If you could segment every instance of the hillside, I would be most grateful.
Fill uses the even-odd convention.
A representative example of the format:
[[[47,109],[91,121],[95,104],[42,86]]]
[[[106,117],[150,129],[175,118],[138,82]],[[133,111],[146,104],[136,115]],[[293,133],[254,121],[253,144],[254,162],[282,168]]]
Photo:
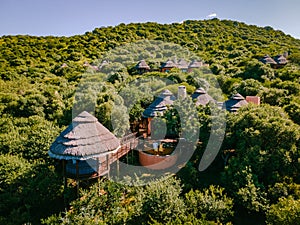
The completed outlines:
[[[300,41],[270,27],[259,27],[234,21],[213,19],[202,21],[186,21],[172,24],[140,23],[98,28],[84,34],[70,37],[1,36],[0,41],[0,201],[0,224],[22,224],[29,222],[36,224],[42,223],[55,224],[66,224],[70,221],[79,224],[162,224],[183,223],[208,224],[232,222],[238,224],[254,223],[263,225],[265,221],[271,224],[295,224],[299,222],[300,202],[300,132]],[[223,98],[227,99],[234,93],[238,92],[244,96],[255,95],[260,97],[262,104],[258,106],[249,105],[236,114],[226,113],[226,134],[222,147],[213,164],[204,172],[198,171],[198,165],[209,138],[213,116],[209,107],[198,107],[200,130],[199,138],[201,142],[192,158],[174,178],[157,181],[161,185],[150,184],[142,189],[103,181],[101,187],[105,193],[113,190],[110,202],[104,194],[101,198],[104,203],[99,203],[96,185],[82,192],[80,199],[75,196],[72,182],[64,193],[61,174],[56,162],[49,158],[47,152],[54,139],[71,122],[73,106],[84,108],[86,101],[84,94],[95,101],[95,117],[111,131],[114,124],[111,118],[114,102],[131,102],[119,97],[120,92],[127,96],[141,96],[142,100],[135,104],[128,116],[120,117],[120,124],[124,118],[133,123],[139,121],[143,110],[153,99],[146,90],[161,90],[167,87],[175,91],[178,85],[185,85],[190,95],[201,83],[201,77],[205,77],[205,72],[199,70],[189,74],[175,69],[166,74],[158,71],[160,64],[169,58],[186,57],[202,59],[207,64],[221,88]],[[274,56],[287,53],[288,64],[281,68],[274,68],[259,61],[265,55]],[[133,69],[141,52],[146,60],[155,70],[142,76]],[[152,76],[172,80],[172,85],[165,81],[149,81],[145,87],[145,92],[132,88],[130,83]],[[113,62],[107,71],[98,69],[106,58]],[[70,201],[72,206],[64,216],[64,197]],[[126,115],[126,109],[120,107],[117,115]],[[118,132],[121,136],[128,127],[124,125]],[[175,210],[179,216],[170,215],[169,210]],[[156,53],[156,49],[161,48],[166,52]],[[212,95],[217,92],[211,87]],[[78,93],[77,89],[81,87],[82,93]],[[82,215],[80,209],[86,210]],[[146,214],[151,209],[152,213]]]
[[[299,53],[300,40],[295,39],[287,35],[280,31],[276,31],[269,27],[262,28],[232,21],[221,21],[214,19],[205,21],[186,21],[180,24],[163,25],[154,23],[119,25],[115,27],[99,28],[80,36],[66,37],[41,37],[19,36],[5,36],[1,37],[0,47],[1,55],[1,64],[2,70],[10,66],[19,66],[23,65],[29,67],[48,68],[62,62],[76,62],[86,60],[90,62],[98,58],[103,52],[126,43],[133,42],[143,39],[158,40],[175,43],[187,47],[201,56],[205,61],[223,63],[227,66],[229,62],[226,63],[225,59],[231,59],[231,63],[237,65],[242,56],[247,57],[249,59],[261,57],[266,54],[273,55],[281,52],[288,51],[295,53]]]

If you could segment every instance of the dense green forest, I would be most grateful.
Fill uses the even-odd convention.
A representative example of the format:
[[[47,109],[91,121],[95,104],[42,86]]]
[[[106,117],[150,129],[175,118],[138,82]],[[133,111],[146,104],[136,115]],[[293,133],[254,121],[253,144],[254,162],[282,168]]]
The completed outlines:
[[[173,24],[139,23],[99,28],[80,36],[64,37],[0,36],[0,207],[0,224],[188,224],[300,224],[300,41],[270,27],[259,27],[233,21],[213,19],[202,21],[188,21]],[[185,73],[175,69],[166,74],[155,70],[140,76],[133,68],[138,60],[145,59],[153,69],[158,69],[161,63],[170,58],[186,57],[205,60],[222,90],[221,97],[213,87],[210,94],[220,100],[228,98],[234,93],[260,96],[262,104],[257,106],[251,104],[240,109],[236,114],[226,112],[226,125],[225,138],[216,159],[206,170],[199,172],[198,167],[210,135],[213,117],[210,106],[197,108],[199,120],[193,123],[200,126],[199,144],[191,159],[176,175],[155,180],[144,186],[138,185],[141,180],[136,180],[137,184],[130,186],[104,179],[81,190],[77,197],[71,184],[64,190],[62,175],[57,163],[48,156],[49,147],[62,130],[72,121],[73,107],[78,112],[88,106],[86,96],[95,102],[94,114],[102,124],[113,131],[114,124],[126,120],[133,122],[140,119],[142,110],[154,100],[149,93],[161,90],[166,87],[175,93],[176,87],[183,84],[190,95],[197,87],[206,85],[200,77],[205,77],[206,71],[195,70],[191,73]],[[288,52],[288,63],[284,68],[274,69],[258,60],[265,55],[274,56]],[[149,78],[142,90],[129,85],[141,79]],[[130,125],[125,124],[114,132],[121,137]],[[113,107],[113,104],[124,104],[132,107],[127,117],[126,107]],[[104,59],[112,62],[99,71]],[[129,100],[139,95],[139,101],[133,104]],[[112,122],[112,114],[120,120]],[[150,80],[158,76],[161,80]],[[181,107],[192,107],[187,103]],[[172,84],[162,80],[171,80]]]

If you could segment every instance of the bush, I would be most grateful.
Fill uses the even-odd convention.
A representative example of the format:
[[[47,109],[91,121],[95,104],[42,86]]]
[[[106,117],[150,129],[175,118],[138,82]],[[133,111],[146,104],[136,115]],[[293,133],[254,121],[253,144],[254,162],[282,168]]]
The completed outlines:
[[[201,218],[204,214],[206,219],[211,220],[225,222],[229,221],[233,214],[233,209],[232,211],[233,204],[233,200],[225,195],[224,188],[212,186],[202,192],[198,190],[194,191],[192,190],[185,195],[186,199],[187,210],[198,218]]]
[[[290,196],[287,198],[280,198],[279,202],[276,204],[272,205],[267,213],[267,217],[266,222],[267,224],[278,225],[293,225],[300,224],[300,199],[296,200],[295,200]]]

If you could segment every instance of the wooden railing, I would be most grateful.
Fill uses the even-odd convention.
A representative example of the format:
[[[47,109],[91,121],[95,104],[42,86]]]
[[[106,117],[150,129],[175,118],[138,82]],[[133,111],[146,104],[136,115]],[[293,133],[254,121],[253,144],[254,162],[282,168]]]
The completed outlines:
[[[101,165],[98,171],[98,174],[101,176],[107,173],[109,169],[109,165],[116,161],[125,155],[132,149],[136,147],[138,143],[138,139],[136,136],[137,133],[131,133],[131,134],[124,136],[121,140],[121,146],[117,152],[110,155],[109,156],[108,163],[106,156],[104,157],[99,158],[100,164]]]
[[[135,149],[138,143],[138,138],[136,137],[137,133],[132,133],[125,136],[120,140],[121,146],[116,153],[111,154],[101,157],[98,158],[98,163],[97,161],[98,166],[97,170],[93,173],[81,174],[77,174],[76,176],[76,169],[74,166],[73,170],[75,171],[71,171],[69,167],[67,173],[68,173],[68,177],[79,179],[89,179],[97,177],[106,175],[109,171],[110,167],[111,164],[115,162],[128,153],[131,149]],[[86,169],[92,169],[91,165],[87,164],[86,168],[81,166],[81,169],[85,170]]]
[[[133,133],[127,135],[123,137],[122,136],[121,143],[121,147],[124,143],[125,144],[134,140],[135,139],[136,139],[137,132]]]

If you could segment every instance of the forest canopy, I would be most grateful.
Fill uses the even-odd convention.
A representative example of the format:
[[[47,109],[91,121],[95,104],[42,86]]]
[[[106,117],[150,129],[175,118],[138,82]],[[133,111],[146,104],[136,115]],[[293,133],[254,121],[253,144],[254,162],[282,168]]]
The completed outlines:
[[[268,27],[259,27],[235,21],[213,19],[201,21],[188,20],[181,23],[159,24],[155,22],[124,24],[112,27],[97,28],[84,34],[70,37],[41,37],[22,35],[0,37],[0,224],[70,224],[227,224],[300,224],[300,40]],[[216,121],[213,106],[197,107],[198,121],[189,121],[199,127],[199,143],[194,154],[176,175],[163,179],[159,179],[145,186],[129,186],[105,180],[82,189],[77,197],[70,181],[68,189],[64,189],[61,168],[47,153],[53,140],[71,123],[74,113],[88,107],[104,126],[114,132],[115,123],[123,124],[114,133],[121,137],[128,129],[130,124],[141,119],[141,113],[153,100],[152,92],[156,95],[166,88],[175,93],[180,85],[186,86],[189,96],[199,87],[205,88],[218,101],[224,101],[237,92],[244,96],[259,96],[262,104],[258,106],[251,104],[242,108],[236,113],[226,113],[226,124],[225,137],[220,150],[213,163],[204,171],[199,172],[198,167],[212,130],[212,121]],[[209,66],[205,69],[186,73],[176,68],[167,73],[160,72],[161,64],[169,59],[177,61],[181,58],[201,60]],[[283,67],[275,68],[260,61],[266,54],[272,57],[285,53],[288,63]],[[151,72],[140,74],[134,69],[139,60],[145,60],[151,68]],[[179,120],[171,109],[160,119],[175,122]],[[191,107],[192,103],[181,106],[177,101],[178,107]],[[211,85],[215,80],[219,85]]]

